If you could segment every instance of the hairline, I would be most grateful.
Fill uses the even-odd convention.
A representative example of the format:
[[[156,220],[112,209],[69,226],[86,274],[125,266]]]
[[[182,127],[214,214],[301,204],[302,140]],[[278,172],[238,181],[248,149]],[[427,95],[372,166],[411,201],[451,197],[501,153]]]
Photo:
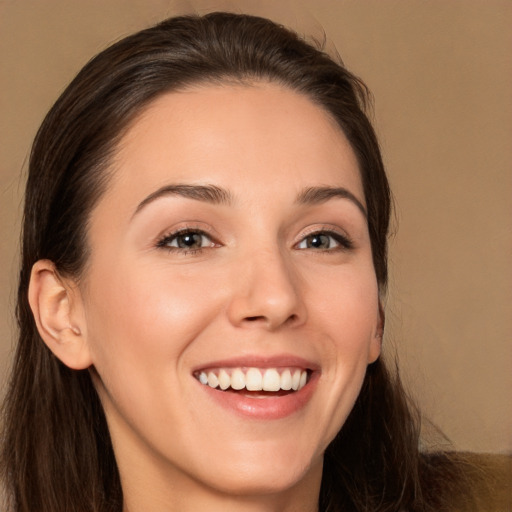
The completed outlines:
[[[117,159],[128,134],[137,123],[147,115],[160,98],[167,95],[201,91],[210,87],[216,87],[223,88],[228,87],[255,88],[265,85],[276,86],[282,90],[297,94],[308,100],[325,114],[332,127],[345,137],[356,158],[357,169],[363,190],[363,200],[367,205],[367,198],[364,192],[364,180],[358,153],[334,113],[313,94],[301,87],[278,77],[272,77],[269,73],[262,75],[254,73],[210,73],[206,72],[204,77],[191,78],[178,85],[172,84],[157,91],[141,101],[134,103],[117,132],[111,137],[106,146],[106,159],[98,165],[96,170],[99,176],[97,184],[97,193],[90,205],[84,223],[83,263],[78,271],[77,275],[72,276],[77,285],[81,285],[88,270],[91,259],[91,248],[89,242],[89,231],[92,214],[105,194],[112,185],[116,175],[120,172]],[[370,223],[365,209],[365,218],[368,225]]]

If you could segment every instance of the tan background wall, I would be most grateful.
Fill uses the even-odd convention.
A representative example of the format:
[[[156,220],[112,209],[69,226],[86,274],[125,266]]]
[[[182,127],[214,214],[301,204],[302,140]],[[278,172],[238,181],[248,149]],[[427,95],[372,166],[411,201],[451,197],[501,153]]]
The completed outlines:
[[[460,450],[512,452],[512,205],[512,61],[511,0],[320,0],[280,2],[173,2],[161,0],[0,0],[0,383],[4,383],[12,348],[14,291],[17,266],[18,237],[25,162],[33,136],[47,109],[86,60],[113,40],[174,13],[196,7],[199,11],[225,7],[271,16],[305,32],[320,35],[322,26],[348,66],[367,81],[376,98],[376,122],[396,199],[399,230],[391,245],[392,280],[388,303],[386,344],[397,347],[406,381],[432,422],[436,423]]]

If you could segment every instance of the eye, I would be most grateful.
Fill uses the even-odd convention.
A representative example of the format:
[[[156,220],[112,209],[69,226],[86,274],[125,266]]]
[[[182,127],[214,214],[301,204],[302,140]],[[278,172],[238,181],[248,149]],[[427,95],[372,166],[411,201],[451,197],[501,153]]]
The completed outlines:
[[[157,243],[158,247],[179,251],[179,250],[195,252],[205,248],[212,247],[216,245],[210,236],[201,230],[186,229],[167,235]]]
[[[304,239],[299,242],[296,247],[299,249],[314,249],[323,250],[348,249],[352,248],[352,243],[344,236],[338,233],[322,231],[323,232],[318,232],[307,235]]]

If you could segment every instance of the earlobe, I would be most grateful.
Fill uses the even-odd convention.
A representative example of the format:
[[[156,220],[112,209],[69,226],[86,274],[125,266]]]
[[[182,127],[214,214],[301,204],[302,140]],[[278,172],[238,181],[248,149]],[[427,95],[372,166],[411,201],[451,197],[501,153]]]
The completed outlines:
[[[384,332],[385,314],[381,303],[379,300],[378,313],[378,321],[373,337],[371,341],[368,356],[368,364],[375,362],[381,354],[383,333]]]
[[[86,339],[86,333],[78,290],[71,280],[63,279],[58,273],[53,263],[48,260],[40,260],[33,265],[30,281],[28,299],[40,336],[52,352],[67,366],[73,369],[86,369],[92,364],[89,350]]]

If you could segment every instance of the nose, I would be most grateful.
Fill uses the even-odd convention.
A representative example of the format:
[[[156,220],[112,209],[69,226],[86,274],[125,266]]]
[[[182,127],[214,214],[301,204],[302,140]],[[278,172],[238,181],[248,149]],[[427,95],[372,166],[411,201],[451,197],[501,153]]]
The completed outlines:
[[[228,316],[231,323],[238,327],[261,327],[271,331],[277,330],[284,326],[295,327],[305,322],[307,314],[300,278],[291,261],[287,261],[276,249],[275,253],[261,251],[248,257],[242,258],[232,281],[233,293],[228,309]]]

